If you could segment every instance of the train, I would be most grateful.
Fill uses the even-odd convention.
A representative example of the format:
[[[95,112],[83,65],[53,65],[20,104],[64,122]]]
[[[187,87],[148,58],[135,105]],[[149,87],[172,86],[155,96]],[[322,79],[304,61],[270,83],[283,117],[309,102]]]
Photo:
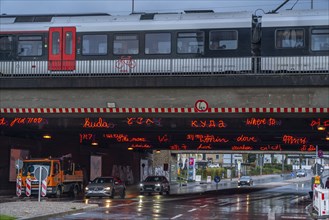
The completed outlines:
[[[33,15],[0,15],[0,77],[51,76],[129,76],[152,75],[156,76],[167,75],[179,76],[241,74],[297,74],[329,73],[329,35],[328,10],[313,10],[289,10],[273,13],[265,13],[258,15],[252,12],[219,12],[199,10],[187,11],[180,13],[133,13],[129,15],[91,14]]]

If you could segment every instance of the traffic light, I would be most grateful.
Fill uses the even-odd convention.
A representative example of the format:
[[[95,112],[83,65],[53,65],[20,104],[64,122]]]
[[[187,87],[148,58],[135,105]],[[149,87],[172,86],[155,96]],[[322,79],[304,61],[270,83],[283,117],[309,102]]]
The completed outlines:
[[[193,166],[194,164],[194,158],[189,158],[189,166]]]

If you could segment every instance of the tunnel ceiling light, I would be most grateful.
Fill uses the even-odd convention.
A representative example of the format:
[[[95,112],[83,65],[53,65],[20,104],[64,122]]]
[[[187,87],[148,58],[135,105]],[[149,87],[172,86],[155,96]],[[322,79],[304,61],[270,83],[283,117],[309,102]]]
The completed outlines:
[[[93,146],[98,146],[98,142],[94,141],[92,141],[91,144]]]
[[[131,151],[134,149],[132,147],[128,147],[128,150]]]
[[[318,125],[317,128],[318,131],[322,131],[326,130],[325,126],[321,125]]]
[[[325,140],[329,141],[329,133],[328,133],[325,138]]]
[[[44,134],[43,137],[45,139],[51,139],[52,137],[52,136],[48,134]]]

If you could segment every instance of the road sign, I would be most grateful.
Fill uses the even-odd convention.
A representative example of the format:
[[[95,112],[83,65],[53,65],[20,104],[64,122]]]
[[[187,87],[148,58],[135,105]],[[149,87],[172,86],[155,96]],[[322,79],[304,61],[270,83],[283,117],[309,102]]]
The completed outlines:
[[[37,179],[42,181],[43,180],[48,176],[48,169],[47,171],[46,167],[42,166],[40,166],[36,168],[34,172],[34,174],[36,178]]]
[[[317,163],[313,165],[312,170],[313,174],[316,175],[321,175],[324,170],[324,167],[320,164]]]
[[[208,103],[204,100],[197,100],[195,104],[195,110],[198,112],[206,112],[208,109]]]
[[[16,169],[21,169],[23,166],[23,161],[19,159],[15,161],[15,165]]]
[[[218,183],[220,182],[220,177],[219,176],[215,176],[214,179],[215,182]]]

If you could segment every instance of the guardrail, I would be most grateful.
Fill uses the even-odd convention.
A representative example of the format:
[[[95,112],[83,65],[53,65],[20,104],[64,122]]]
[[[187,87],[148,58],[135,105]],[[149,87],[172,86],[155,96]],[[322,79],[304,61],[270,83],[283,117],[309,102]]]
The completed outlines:
[[[49,69],[49,64],[47,60],[17,61],[0,61],[0,78],[9,77],[77,77],[82,76],[89,77],[106,76],[111,77],[136,76],[182,76],[240,74],[313,74],[311,73],[329,74],[329,56],[295,57],[248,57],[210,58],[158,59],[135,59],[132,57],[122,57],[116,60],[77,60],[75,61],[73,70],[66,71],[62,70],[54,71]]]

